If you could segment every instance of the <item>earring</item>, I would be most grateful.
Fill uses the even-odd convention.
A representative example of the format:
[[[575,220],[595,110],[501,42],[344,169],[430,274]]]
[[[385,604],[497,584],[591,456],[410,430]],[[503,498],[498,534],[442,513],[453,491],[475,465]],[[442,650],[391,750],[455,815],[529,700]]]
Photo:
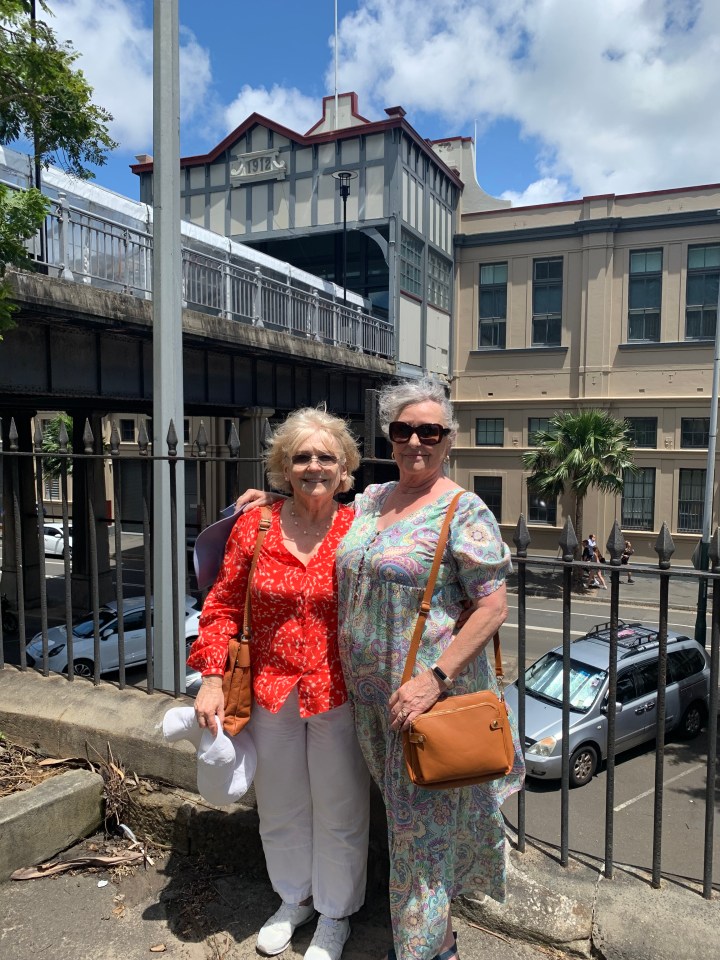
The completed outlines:
[[[449,455],[446,455],[444,459],[444,463],[449,465],[450,459]]]
[[[394,452],[395,451],[391,451],[391,452],[390,456],[393,461],[396,459]]]

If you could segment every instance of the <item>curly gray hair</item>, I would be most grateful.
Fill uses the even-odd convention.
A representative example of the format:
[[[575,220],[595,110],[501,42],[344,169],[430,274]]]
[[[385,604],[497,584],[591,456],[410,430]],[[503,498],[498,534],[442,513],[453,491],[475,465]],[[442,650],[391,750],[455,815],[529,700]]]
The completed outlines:
[[[380,392],[378,400],[378,414],[382,431],[387,436],[390,423],[397,419],[403,410],[410,405],[431,401],[436,403],[442,408],[445,425],[450,428],[449,442],[454,443],[457,435],[458,424],[454,417],[453,408],[442,383],[429,377],[425,377],[419,380],[406,381],[385,386]]]
[[[291,413],[283,423],[276,428],[270,441],[265,456],[266,472],[271,489],[291,493],[293,488],[285,477],[285,471],[292,456],[307,439],[321,439],[336,447],[340,454],[340,459],[347,471],[347,477],[341,483],[337,491],[344,492],[352,489],[354,482],[353,472],[359,467],[360,457],[357,442],[351,433],[346,422],[340,418],[327,412],[322,406],[317,408],[302,408]]]

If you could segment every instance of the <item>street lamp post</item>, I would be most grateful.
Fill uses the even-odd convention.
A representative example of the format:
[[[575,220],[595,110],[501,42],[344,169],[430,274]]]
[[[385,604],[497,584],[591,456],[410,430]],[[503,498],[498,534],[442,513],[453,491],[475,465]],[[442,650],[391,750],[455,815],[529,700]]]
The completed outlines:
[[[347,201],[350,190],[350,181],[358,176],[356,171],[341,170],[333,173],[332,177],[338,181],[343,207],[343,302],[347,304]]]

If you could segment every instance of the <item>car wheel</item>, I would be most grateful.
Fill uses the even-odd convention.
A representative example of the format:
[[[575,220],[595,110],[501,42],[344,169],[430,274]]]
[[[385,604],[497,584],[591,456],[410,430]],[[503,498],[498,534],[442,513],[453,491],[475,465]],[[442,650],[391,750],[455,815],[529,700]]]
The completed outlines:
[[[570,758],[570,774],[569,779],[571,787],[579,787],[584,785],[590,781],[595,772],[598,761],[598,754],[592,746],[586,745],[577,749]]]
[[[82,659],[73,661],[73,674],[80,677],[91,678],[94,676],[94,665],[92,661]]]
[[[186,638],[186,659],[189,655],[191,646],[197,640],[197,636],[191,636]]]
[[[680,736],[686,739],[692,739],[698,736],[701,730],[704,720],[704,710],[702,706],[699,702],[693,702],[686,710],[680,722],[679,729]]]

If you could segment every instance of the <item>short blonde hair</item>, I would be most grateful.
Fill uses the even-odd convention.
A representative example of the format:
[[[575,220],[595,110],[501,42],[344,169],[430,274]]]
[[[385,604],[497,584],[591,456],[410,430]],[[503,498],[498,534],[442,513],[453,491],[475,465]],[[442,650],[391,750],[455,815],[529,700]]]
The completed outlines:
[[[338,488],[339,493],[351,490],[354,484],[353,474],[360,464],[360,457],[357,441],[350,431],[347,423],[342,419],[328,412],[323,405],[317,408],[302,408],[290,414],[282,424],[275,430],[266,450],[265,459],[266,474],[271,488],[286,493],[292,492],[292,488],[285,476],[285,472],[292,456],[308,437],[327,439],[336,445],[340,452],[340,460],[346,469],[347,475]]]

